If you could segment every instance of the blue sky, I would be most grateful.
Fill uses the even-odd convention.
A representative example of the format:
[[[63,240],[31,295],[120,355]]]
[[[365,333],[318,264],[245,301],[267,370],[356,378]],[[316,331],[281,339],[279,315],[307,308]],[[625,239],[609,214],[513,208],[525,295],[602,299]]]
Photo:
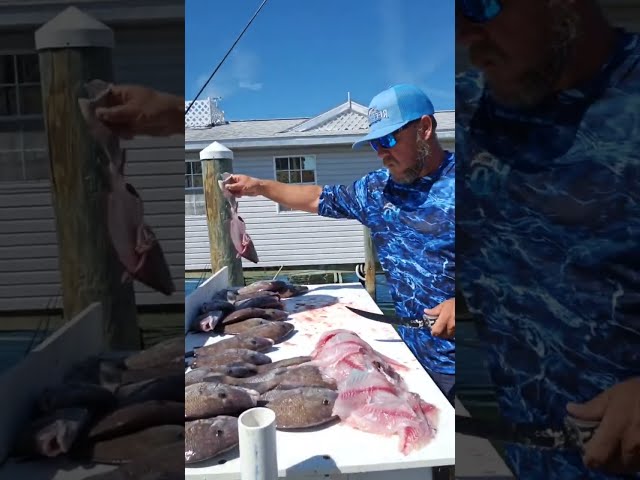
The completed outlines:
[[[454,109],[454,2],[450,0],[268,0],[266,4],[198,99],[221,96],[220,106],[227,120],[310,117],[320,114],[346,101],[349,91],[353,100],[366,106],[376,93],[396,83],[413,83],[424,89],[430,97],[436,110]],[[186,0],[186,25],[185,80],[186,100],[192,100],[260,5],[263,0]]]

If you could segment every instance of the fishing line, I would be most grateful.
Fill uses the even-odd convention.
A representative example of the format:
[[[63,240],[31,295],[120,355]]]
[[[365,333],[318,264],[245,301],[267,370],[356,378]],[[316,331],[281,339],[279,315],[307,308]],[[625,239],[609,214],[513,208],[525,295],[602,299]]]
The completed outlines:
[[[237,38],[215,69],[195,97],[191,102],[185,112],[185,117],[195,102],[211,80],[222,64],[231,52],[240,39],[268,0],[263,0],[263,2]]]

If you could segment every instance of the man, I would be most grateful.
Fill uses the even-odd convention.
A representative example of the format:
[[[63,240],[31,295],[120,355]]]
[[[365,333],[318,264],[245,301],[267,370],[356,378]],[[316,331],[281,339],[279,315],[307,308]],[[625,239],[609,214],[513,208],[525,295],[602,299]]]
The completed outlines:
[[[640,469],[640,265],[638,249],[640,226],[640,37],[609,26],[595,0],[488,0],[483,2],[457,0],[457,44],[467,47],[470,61],[479,69],[460,76],[456,82],[456,106],[458,169],[458,265],[457,280],[470,311],[475,314],[489,349],[489,363],[502,415],[514,424],[559,429],[566,414],[581,419],[601,422],[584,453],[509,446],[506,459],[518,478],[546,479],[561,478],[599,479],[628,478]]]
[[[452,400],[455,380],[455,345],[452,337],[455,329],[454,182],[454,154],[443,150],[437,138],[433,105],[425,93],[411,85],[397,85],[378,94],[371,101],[368,112],[370,133],[355,143],[354,148],[369,142],[385,167],[368,174],[350,185],[292,185],[235,174],[227,188],[234,195],[263,196],[291,208],[334,218],[356,219],[369,228],[394,301],[397,316],[406,319],[421,318],[424,312],[439,316],[431,331],[399,327],[402,338],[447,397]]]

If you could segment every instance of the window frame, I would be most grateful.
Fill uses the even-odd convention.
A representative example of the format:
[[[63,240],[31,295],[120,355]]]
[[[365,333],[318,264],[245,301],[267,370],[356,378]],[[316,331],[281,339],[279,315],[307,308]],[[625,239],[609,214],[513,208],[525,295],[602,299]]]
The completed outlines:
[[[274,180],[278,181],[277,176],[278,171],[277,166],[277,159],[285,158],[289,160],[292,158],[301,157],[308,157],[313,159],[314,163],[313,174],[314,172],[314,182],[287,183],[291,185],[317,185],[317,175],[318,171],[317,156],[316,154],[291,153],[293,154],[272,155],[273,175]],[[276,202],[276,214],[295,214],[300,215],[302,212],[293,209],[289,209]],[[291,172],[290,168],[286,171]],[[303,172],[302,168],[298,171]]]
[[[185,187],[185,217],[199,217],[206,216],[206,205],[204,205],[204,190],[203,186],[199,187]],[[203,200],[203,207],[204,211],[202,213],[186,214],[187,195],[192,195],[192,201],[188,202],[193,206],[193,211],[197,213],[197,207],[196,200],[197,196],[201,196]],[[192,164],[197,163],[201,165],[201,161],[198,159],[190,159],[186,158],[185,161],[185,176],[190,175],[193,181],[195,175],[192,170],[192,172],[187,174],[187,164]],[[200,175],[202,178],[202,171]]]

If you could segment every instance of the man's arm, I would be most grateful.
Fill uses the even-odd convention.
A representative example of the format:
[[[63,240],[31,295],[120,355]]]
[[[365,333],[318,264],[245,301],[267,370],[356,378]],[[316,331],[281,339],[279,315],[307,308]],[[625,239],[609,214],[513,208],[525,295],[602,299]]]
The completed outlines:
[[[307,212],[317,214],[320,196],[322,192],[322,187],[317,185],[292,185],[279,182],[272,180],[259,179],[243,175],[232,175],[230,178],[226,187],[228,191],[238,197],[245,196],[254,196],[261,195],[275,202],[290,208]]]

